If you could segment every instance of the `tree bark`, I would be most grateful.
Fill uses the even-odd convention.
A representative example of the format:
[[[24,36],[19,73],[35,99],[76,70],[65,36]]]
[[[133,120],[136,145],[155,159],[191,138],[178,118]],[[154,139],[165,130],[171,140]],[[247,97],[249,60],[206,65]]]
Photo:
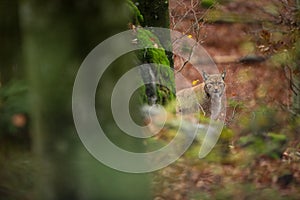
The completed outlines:
[[[0,85],[5,84],[10,81],[13,77],[18,78],[24,74],[23,68],[20,62],[21,48],[21,36],[19,18],[19,14],[18,10],[19,8],[18,4],[18,0],[3,0],[0,4],[0,41],[1,45],[0,52]]]
[[[162,68],[163,66],[156,65],[154,66],[150,63],[161,64],[166,65],[166,63],[160,63],[156,62],[157,58],[149,57],[140,59],[142,63],[148,63],[149,67],[150,73],[154,74],[161,81],[162,81],[160,85],[150,84],[145,84],[145,89],[144,91],[146,94],[145,102],[151,105],[156,104],[160,104],[164,105],[174,98],[175,94],[171,92],[176,90],[175,89],[174,73],[162,73],[163,69]],[[135,3],[143,16],[143,21],[141,24],[145,27],[158,27],[169,28],[169,16],[168,1],[162,0],[146,1],[148,0],[139,0]],[[166,51],[159,53],[162,58],[158,60],[167,60],[167,64],[169,67],[174,68],[173,57],[172,52]],[[168,41],[160,41],[161,44],[171,44],[171,36]],[[148,42],[151,43],[151,38],[156,36],[147,35],[149,36]],[[142,79],[146,80],[150,77],[147,75]],[[152,51],[161,51],[155,49]],[[153,34],[155,35],[155,30]]]

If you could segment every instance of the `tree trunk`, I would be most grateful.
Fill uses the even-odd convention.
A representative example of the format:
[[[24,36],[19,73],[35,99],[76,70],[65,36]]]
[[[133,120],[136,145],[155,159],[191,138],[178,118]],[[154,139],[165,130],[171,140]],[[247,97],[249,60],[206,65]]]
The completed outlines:
[[[146,96],[144,101],[150,105],[155,104],[161,104],[163,105],[173,99],[175,95],[171,92],[176,90],[175,89],[174,73],[162,73],[163,69],[162,70],[163,66],[155,65],[151,64],[151,63],[168,65],[169,67],[173,68],[173,56],[172,52],[161,52],[161,50],[156,50],[153,46],[152,41],[155,36],[155,31],[153,29],[154,35],[151,35],[151,33],[145,32],[141,32],[142,36],[138,39],[144,39],[143,43],[149,43],[148,47],[153,49],[146,50],[146,52],[157,51],[157,53],[153,53],[153,55],[159,54],[160,59],[145,55],[144,58],[139,57],[142,63],[148,63],[148,73],[142,74],[144,81],[152,78],[149,74],[154,74],[156,78],[162,81],[159,85],[151,84],[145,84],[145,89],[144,91]],[[158,27],[169,28],[169,18],[168,1],[162,0],[146,1],[148,0],[137,0],[135,3],[143,16],[143,23],[140,23],[145,27]],[[159,41],[163,45],[171,43],[171,36],[168,41]],[[158,61],[156,60],[163,61],[163,63],[156,62]],[[152,80],[153,83],[156,80]]]
[[[23,74],[22,66],[20,62],[21,44],[19,17],[18,6],[18,0],[4,0],[0,2],[0,41],[1,45],[0,52],[0,86],[9,82],[12,77],[17,78]]]

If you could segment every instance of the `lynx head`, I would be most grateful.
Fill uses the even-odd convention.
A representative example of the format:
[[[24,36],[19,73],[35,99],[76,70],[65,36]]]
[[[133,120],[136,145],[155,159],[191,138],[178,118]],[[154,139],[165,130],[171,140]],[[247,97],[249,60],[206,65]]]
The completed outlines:
[[[226,73],[225,70],[223,73],[219,74],[212,74],[210,75],[203,71],[203,76],[204,82],[205,84],[204,89],[208,96],[209,96],[213,98],[217,97],[220,98],[223,94],[225,87],[225,83],[224,81]]]

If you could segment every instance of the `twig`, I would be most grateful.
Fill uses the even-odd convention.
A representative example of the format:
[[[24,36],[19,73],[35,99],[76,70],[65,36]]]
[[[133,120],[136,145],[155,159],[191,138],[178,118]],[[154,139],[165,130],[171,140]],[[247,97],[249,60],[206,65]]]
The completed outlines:
[[[177,73],[181,72],[186,65],[191,59],[192,55],[194,51],[194,49],[198,43],[195,43],[192,48],[191,53],[190,51],[189,57],[184,63],[181,67],[181,68],[175,71],[175,73]]]
[[[292,92],[296,95],[298,95],[298,93],[300,90],[300,88],[299,88],[294,84],[293,80],[292,71],[290,67],[288,66],[284,66],[284,72],[285,72],[284,74],[286,78],[289,82],[290,88]],[[289,76],[288,78],[287,72],[288,71]]]

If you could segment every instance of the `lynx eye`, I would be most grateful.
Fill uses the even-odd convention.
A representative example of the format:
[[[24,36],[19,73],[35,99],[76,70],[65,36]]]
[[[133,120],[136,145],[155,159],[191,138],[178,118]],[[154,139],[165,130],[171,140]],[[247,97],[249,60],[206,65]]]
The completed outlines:
[[[214,85],[210,84],[205,85],[208,87],[206,88],[210,88]]]

